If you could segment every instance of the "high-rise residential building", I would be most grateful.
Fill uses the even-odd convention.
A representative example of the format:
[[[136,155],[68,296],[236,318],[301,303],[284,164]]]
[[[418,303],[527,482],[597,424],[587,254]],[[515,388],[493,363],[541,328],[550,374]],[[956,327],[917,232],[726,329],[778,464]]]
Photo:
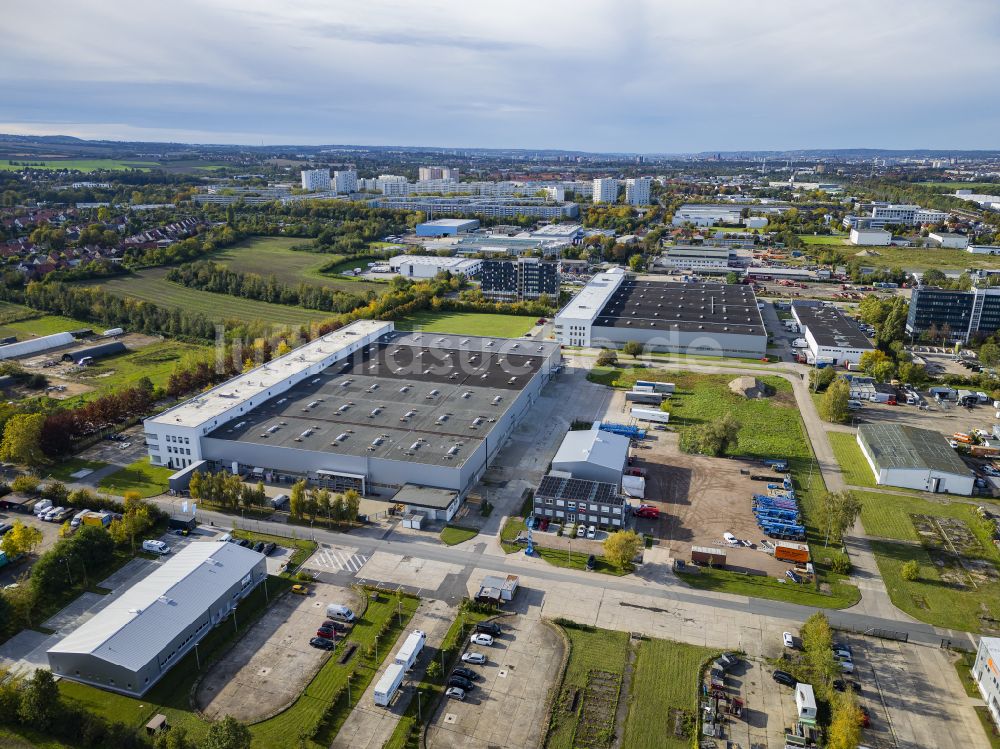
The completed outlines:
[[[303,170],[301,173],[301,181],[302,189],[311,191],[324,190],[329,190],[331,187],[330,169],[314,169],[312,170]]]
[[[459,181],[459,170],[454,168],[437,166],[428,166],[426,167],[420,167],[418,177],[419,181],[449,179]]]
[[[357,191],[358,187],[358,176],[355,170],[334,171],[334,188],[337,193],[352,193]]]
[[[631,178],[626,180],[626,202],[631,205],[650,205],[650,199],[651,177],[640,177],[638,178]]]
[[[602,203],[614,203],[617,201],[618,187],[618,181],[613,178],[597,178],[593,180],[593,203],[597,204]]]
[[[516,301],[535,300],[544,294],[554,299],[558,299],[560,278],[558,266],[558,262],[541,260],[533,257],[525,257],[514,260],[483,260],[480,270],[481,290],[486,297],[498,301],[512,302]]]
[[[1000,287],[974,287],[968,291],[919,286],[912,289],[906,325],[907,334],[917,336],[930,332],[932,336],[944,338],[953,341],[967,342],[977,334],[990,335],[1000,330]]]

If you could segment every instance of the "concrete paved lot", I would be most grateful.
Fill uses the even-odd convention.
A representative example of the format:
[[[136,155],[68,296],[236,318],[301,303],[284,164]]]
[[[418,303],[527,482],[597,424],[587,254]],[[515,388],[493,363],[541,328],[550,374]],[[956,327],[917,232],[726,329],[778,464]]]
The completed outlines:
[[[254,722],[274,714],[295,700],[330,655],[327,651],[312,648],[308,642],[324,619],[326,602],[338,601],[356,607],[355,593],[349,589],[320,583],[315,585],[309,597],[287,593],[272,605],[260,620],[253,625],[224,657],[212,666],[200,683],[195,698],[196,705],[212,720],[228,714],[243,722]]]
[[[435,590],[441,585],[447,575],[459,573],[462,569],[460,566],[403,555],[383,552],[375,552],[357,575],[358,579],[368,579],[380,581],[390,580],[399,584],[416,588]]]
[[[727,720],[724,738],[741,747],[784,747],[784,728],[792,725],[796,718],[796,711],[793,689],[775,683],[772,678],[773,669],[761,659],[750,659],[742,662],[739,667],[726,676],[727,695],[744,700],[744,710],[741,718],[731,717]]]
[[[465,701],[447,700],[434,718],[428,734],[428,745],[437,749],[488,749],[494,747],[525,749],[541,746],[547,726],[546,699],[555,682],[562,655],[562,640],[551,628],[539,619],[536,610],[525,616],[506,617],[502,620],[504,631],[492,647],[474,646],[474,650],[485,653],[489,660],[484,666],[468,666],[483,676]]]

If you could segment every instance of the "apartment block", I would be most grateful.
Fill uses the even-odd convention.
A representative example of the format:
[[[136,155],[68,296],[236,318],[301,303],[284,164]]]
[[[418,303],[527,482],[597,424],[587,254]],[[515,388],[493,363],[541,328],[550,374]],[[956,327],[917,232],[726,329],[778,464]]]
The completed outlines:
[[[611,178],[598,178],[593,180],[593,203],[597,204],[606,203],[613,203],[617,202],[618,188],[618,180]]]
[[[507,302],[536,300],[543,294],[554,299],[558,299],[560,278],[558,262],[546,261],[531,257],[526,257],[515,260],[483,260],[480,275],[482,293],[490,299]]]
[[[313,170],[303,170],[301,173],[301,183],[302,189],[311,191],[324,190],[329,190],[331,187],[331,178],[329,169],[315,169]]]

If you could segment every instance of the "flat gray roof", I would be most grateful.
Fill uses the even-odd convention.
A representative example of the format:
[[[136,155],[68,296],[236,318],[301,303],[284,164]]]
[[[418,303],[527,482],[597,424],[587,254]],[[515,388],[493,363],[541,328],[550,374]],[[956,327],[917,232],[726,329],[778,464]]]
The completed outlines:
[[[539,370],[545,358],[559,351],[557,344],[532,340],[494,339],[439,334],[393,332],[349,358],[300,383],[207,435],[211,438],[296,449],[458,467],[464,464]]]
[[[600,327],[631,328],[637,330],[672,330],[767,336],[754,292],[750,286],[741,284],[696,283],[638,280],[627,278],[614,292],[604,305],[593,324]]]
[[[956,474],[965,477],[970,476],[970,470],[953,449],[943,435],[935,431],[897,424],[861,424],[858,431],[860,437],[869,448],[869,453],[879,468],[889,468],[924,469]]]
[[[800,322],[807,327],[818,345],[833,348],[874,349],[874,345],[861,331],[856,321],[848,317],[839,309],[831,305],[818,305],[793,301],[793,307]]]

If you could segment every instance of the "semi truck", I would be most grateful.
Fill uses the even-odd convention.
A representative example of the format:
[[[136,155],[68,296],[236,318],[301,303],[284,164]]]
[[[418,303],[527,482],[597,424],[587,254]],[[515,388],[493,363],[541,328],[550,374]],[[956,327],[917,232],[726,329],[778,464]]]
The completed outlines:
[[[379,680],[374,689],[373,699],[375,706],[388,707],[400,685],[404,677],[405,670],[402,665],[395,663],[391,663],[387,668],[383,675]]]
[[[669,423],[669,413],[656,409],[649,409],[636,407],[632,407],[630,413],[631,417],[637,420],[662,423]]]
[[[406,639],[395,657],[395,663],[400,665],[406,670],[410,670],[413,666],[422,650],[426,640],[426,634],[420,630],[414,630]]]

